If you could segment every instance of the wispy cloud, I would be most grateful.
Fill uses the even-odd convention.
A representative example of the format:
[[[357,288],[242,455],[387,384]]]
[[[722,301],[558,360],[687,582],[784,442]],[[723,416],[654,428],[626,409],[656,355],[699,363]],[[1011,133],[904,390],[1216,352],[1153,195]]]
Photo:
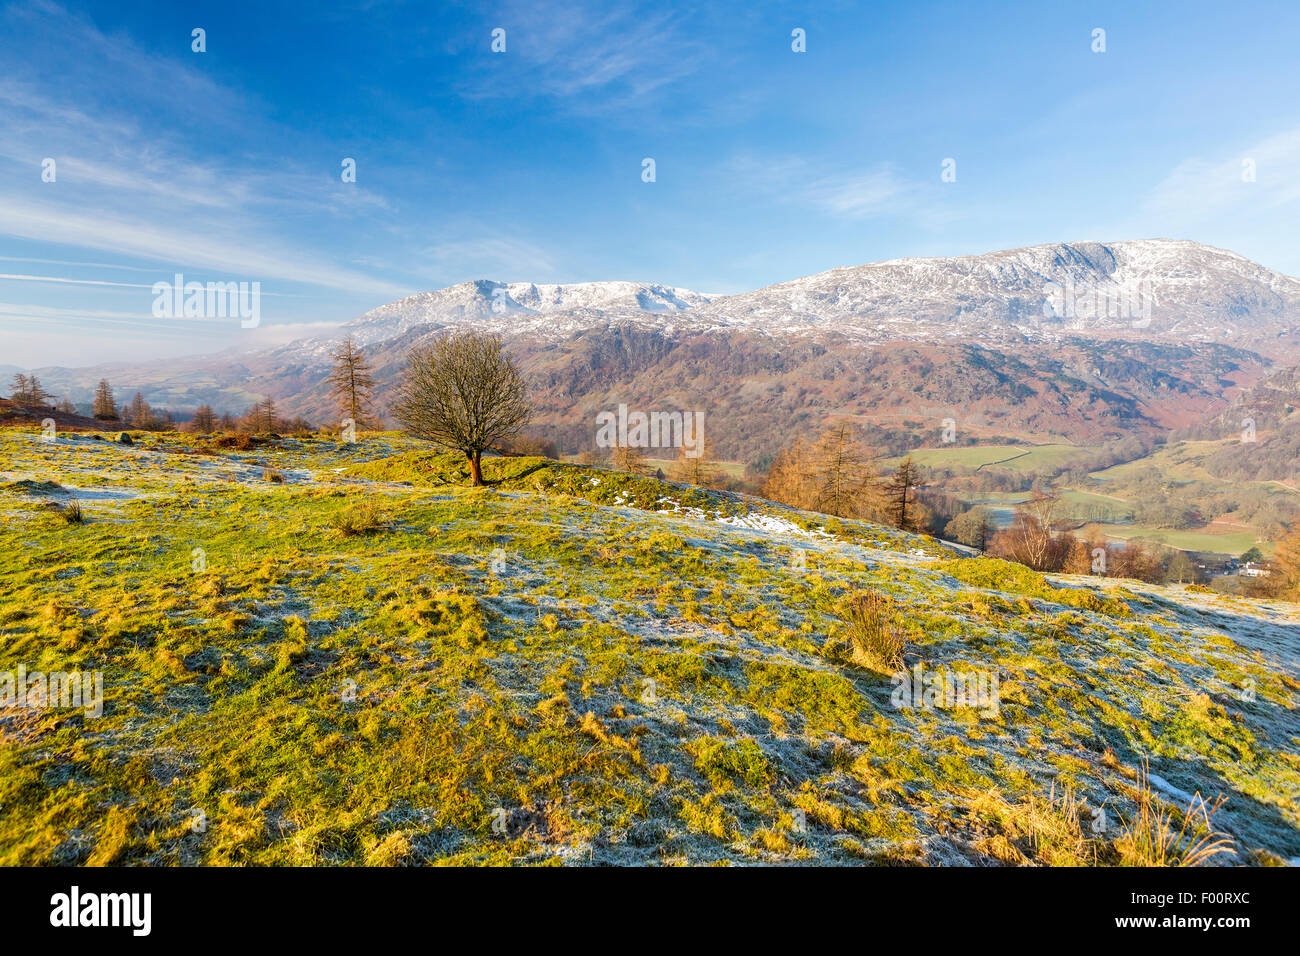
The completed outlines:
[[[649,105],[653,94],[698,71],[716,53],[699,34],[685,27],[681,13],[657,3],[638,3],[615,8],[591,1],[561,7],[516,0],[503,6],[495,20],[506,31],[508,56],[485,58],[473,81],[464,85],[461,92],[468,97],[519,96],[521,89],[564,100],[567,108],[580,112],[616,113],[630,104]],[[487,49],[488,37],[482,37],[483,49]]]
[[[555,265],[550,254],[540,247],[521,239],[509,237],[487,236],[434,244],[419,250],[417,254],[436,274],[452,282],[467,278],[507,278],[512,281],[545,277],[554,273]]]
[[[752,154],[740,154],[722,166],[722,174],[734,189],[774,201],[798,205],[827,216],[843,219],[906,218],[928,227],[938,226],[957,217],[958,213],[943,195],[937,172],[933,182],[927,183],[902,175],[894,163],[877,163],[860,169],[830,166],[798,157],[759,157]]]
[[[1175,216],[1181,219],[1205,219],[1226,213],[1271,210],[1300,201],[1300,128],[1280,133],[1238,150],[1234,155],[1207,159],[1199,157],[1187,159],[1174,168],[1151,192],[1145,204],[1150,211]]]
[[[310,245],[277,236],[282,220],[301,221],[310,215],[336,215],[345,223],[359,212],[387,209],[386,200],[354,183],[342,189],[336,173],[306,169],[273,157],[218,161],[206,157],[200,145],[210,136],[237,135],[243,141],[257,125],[257,101],[219,85],[192,65],[139,49],[128,36],[102,33],[92,23],[51,3],[41,2],[0,12],[0,24],[23,32],[43,49],[45,74],[59,77],[57,86],[0,78],[0,158],[10,166],[0,185],[0,236],[134,256],[170,265],[215,269],[263,281],[284,280],[358,293],[395,297],[411,292],[406,285],[340,265]],[[56,182],[40,182],[41,162],[46,156],[56,160]],[[120,110],[119,102],[132,102],[130,115]],[[146,126],[141,117],[163,118]]]
[[[114,218],[103,214],[89,215],[78,213],[62,204],[55,208],[0,196],[0,230],[9,235],[32,240],[138,255],[164,263],[206,267],[261,281],[276,279],[347,290],[369,292],[396,297],[410,293],[409,287],[339,267],[288,248],[248,240],[244,220],[213,222],[199,228],[188,222],[174,227],[154,219]]]

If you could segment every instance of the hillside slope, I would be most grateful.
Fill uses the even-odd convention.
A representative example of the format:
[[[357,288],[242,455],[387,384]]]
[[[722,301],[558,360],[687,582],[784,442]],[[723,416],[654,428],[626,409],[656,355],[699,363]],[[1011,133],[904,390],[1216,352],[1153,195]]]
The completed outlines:
[[[641,478],[532,459],[489,459],[489,490],[459,487],[460,463],[395,435],[371,435],[353,446],[322,439],[286,440],[242,454],[194,447],[177,436],[146,436],[130,447],[77,435],[42,444],[31,431],[0,431],[0,669],[103,670],[104,716],[13,707],[0,711],[0,863],[640,863],[765,862],[959,864],[1119,862],[1132,847],[1124,832],[1139,797],[1135,768],[1148,758],[1156,795],[1184,809],[1193,793],[1228,799],[1214,822],[1232,837],[1236,854],[1218,862],[1277,862],[1300,856],[1300,609],[1112,580],[1052,579],[998,561],[964,559],[930,539]],[[906,672],[997,678],[996,693],[973,707],[952,698],[891,700],[901,678],[856,653],[846,623],[855,595],[880,594],[892,628],[906,636]],[[84,524],[64,520],[73,499],[84,509]]]

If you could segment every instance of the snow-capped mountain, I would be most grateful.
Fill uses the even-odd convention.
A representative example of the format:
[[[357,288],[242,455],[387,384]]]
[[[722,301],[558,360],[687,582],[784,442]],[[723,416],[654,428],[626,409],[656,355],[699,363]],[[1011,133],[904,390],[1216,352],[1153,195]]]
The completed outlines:
[[[339,329],[366,346],[392,339],[416,328],[471,327],[510,336],[559,341],[581,330],[624,324],[675,332],[750,331],[777,337],[834,334],[867,344],[876,341],[955,341],[983,344],[1052,340],[1067,335],[1183,342],[1216,342],[1252,346],[1280,337],[1300,337],[1300,280],[1269,270],[1237,254],[1194,242],[1156,239],[1107,243],[1081,242],[1042,245],[981,255],[940,258],[907,258],[836,269],[736,295],[712,296],[670,286],[620,281],[546,285],[478,280],[404,298],[368,312]],[[325,355],[327,338],[287,345],[282,353]]]
[[[838,269],[716,301],[704,311],[727,325],[791,332],[821,329],[866,338],[916,338],[955,337],[967,341],[1000,340],[1012,332],[1034,338],[1063,332],[1120,334],[1126,337],[1159,338],[1174,336],[1183,341],[1230,341],[1246,333],[1300,326],[1300,280],[1276,273],[1231,252],[1191,242],[1158,239],[1109,243],[1083,242],[1037,246],[976,256],[902,259]]]
[[[592,322],[601,322],[606,314],[632,317],[641,314],[672,314],[709,304],[710,297],[689,290],[662,285],[617,281],[560,284],[506,283],[487,280],[477,280],[404,298],[370,311],[344,326],[344,334],[351,333],[360,344],[369,344],[395,337],[418,325],[468,325],[501,333],[549,331],[559,336]]]
[[[1191,242],[1158,239],[1109,243],[1084,242],[1044,245],[974,256],[904,259],[836,269],[736,295],[718,296],[650,283],[604,282],[544,285],[478,280],[415,295],[379,307],[324,336],[274,348],[134,366],[38,370],[47,390],[86,403],[103,376],[128,394],[139,387],[152,404],[185,410],[202,402],[237,413],[270,394],[285,413],[329,422],[336,413],[326,380],[339,339],[351,333],[375,366],[381,405],[399,379],[411,349],[446,329],[473,328],[501,333],[533,381],[539,421],[575,429],[564,441],[580,440],[591,403],[637,400],[648,407],[670,394],[677,406],[712,409],[712,440],[728,454],[778,451],[798,413],[825,415],[830,408],[869,421],[933,421],[958,413],[981,418],[990,433],[1094,440],[1194,426],[1275,368],[1300,362],[1300,282],[1232,253]]]

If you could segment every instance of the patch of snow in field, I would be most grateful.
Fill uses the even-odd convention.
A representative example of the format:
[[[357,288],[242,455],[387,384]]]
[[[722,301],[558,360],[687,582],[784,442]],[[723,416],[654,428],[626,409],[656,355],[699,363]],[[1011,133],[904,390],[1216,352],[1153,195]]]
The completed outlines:
[[[1148,772],[1147,777],[1151,785],[1166,795],[1188,805],[1195,799],[1193,795],[1171,784],[1163,778],[1155,774]]]
[[[91,489],[67,485],[64,489],[77,501],[100,501],[131,500],[154,496],[153,494],[135,489],[104,487],[98,487]]]
[[[792,534],[809,537],[834,537],[825,531],[805,529],[794,523],[770,514],[750,513],[745,515],[735,516],[725,516],[714,519],[719,522],[773,533]]]
[[[782,534],[790,534],[808,537],[819,537],[833,539],[833,535],[821,530],[811,530],[803,528],[792,522],[774,515],[752,512],[741,515],[728,515],[710,514],[702,509],[685,507],[674,504],[673,508],[661,509],[655,513],[680,517],[703,521],[711,521],[751,530]],[[664,503],[667,499],[660,499],[660,503]]]

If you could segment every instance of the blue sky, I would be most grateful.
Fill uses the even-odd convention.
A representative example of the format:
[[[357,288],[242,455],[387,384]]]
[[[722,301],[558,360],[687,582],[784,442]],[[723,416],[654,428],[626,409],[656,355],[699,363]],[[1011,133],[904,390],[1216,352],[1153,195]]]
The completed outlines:
[[[0,8],[0,363],[31,367],[145,359],[289,340],[401,296],[474,278],[546,282],[633,279],[728,294],[832,268],[904,256],[968,254],[1061,240],[1172,237],[1208,242],[1300,276],[1300,70],[1300,3],[1275,2],[671,4],[653,3],[336,4],[328,11],[271,2],[57,4],[30,0]],[[154,319],[152,284],[179,272],[188,280],[261,282],[262,326],[244,330],[236,320]],[[356,159],[357,182],[341,182],[341,161]],[[492,29],[506,30],[506,53],[491,52]],[[792,29],[806,30],[807,53],[792,52]],[[193,28],[206,30],[206,53],[191,52]],[[656,160],[656,182],[642,182],[643,158]],[[956,182],[941,181],[941,162],[956,160]],[[1106,30],[1106,52],[1092,52],[1094,28]],[[44,158],[55,159],[56,181],[42,182]],[[1242,182],[1244,158],[1255,161],[1256,181]]]

